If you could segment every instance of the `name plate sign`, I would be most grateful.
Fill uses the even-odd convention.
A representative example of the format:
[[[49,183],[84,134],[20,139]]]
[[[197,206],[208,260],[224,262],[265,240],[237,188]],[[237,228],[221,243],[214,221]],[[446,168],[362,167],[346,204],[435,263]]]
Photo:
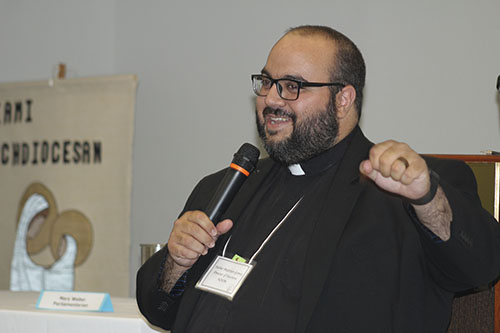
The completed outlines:
[[[39,296],[36,308],[41,309],[56,310],[79,311],[106,312],[112,312],[114,311],[110,297],[108,293],[79,292],[65,291],[42,291]]]

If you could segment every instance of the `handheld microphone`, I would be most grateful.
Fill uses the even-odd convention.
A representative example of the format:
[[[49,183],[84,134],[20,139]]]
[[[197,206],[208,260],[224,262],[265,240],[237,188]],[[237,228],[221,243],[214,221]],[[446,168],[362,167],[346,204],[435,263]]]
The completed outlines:
[[[229,168],[224,176],[215,193],[208,205],[205,212],[211,221],[215,224],[218,222],[221,215],[227,208],[244,182],[253,170],[254,170],[260,154],[260,151],[254,146],[248,143],[244,143],[235,154]]]
[[[500,91],[500,74],[497,79],[496,88],[498,88],[496,89]]]

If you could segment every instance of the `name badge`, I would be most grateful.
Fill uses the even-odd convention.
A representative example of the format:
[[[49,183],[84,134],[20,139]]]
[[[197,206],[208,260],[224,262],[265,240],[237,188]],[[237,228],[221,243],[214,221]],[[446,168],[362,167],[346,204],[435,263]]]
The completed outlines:
[[[254,266],[250,264],[237,261],[221,256],[217,256],[201,278],[196,284],[196,288],[202,290],[224,297],[232,301],[235,295],[245,280],[252,270]]]

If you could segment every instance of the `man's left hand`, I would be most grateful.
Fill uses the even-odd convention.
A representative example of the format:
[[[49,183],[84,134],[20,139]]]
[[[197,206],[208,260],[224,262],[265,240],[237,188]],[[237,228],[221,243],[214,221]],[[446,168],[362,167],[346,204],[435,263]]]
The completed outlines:
[[[430,181],[429,170],[425,161],[420,155],[410,148],[407,144],[398,142],[391,140],[374,145],[369,152],[369,159],[363,161],[360,165],[360,172],[373,180],[379,187],[385,190],[409,199],[418,199],[427,194],[430,189]]]

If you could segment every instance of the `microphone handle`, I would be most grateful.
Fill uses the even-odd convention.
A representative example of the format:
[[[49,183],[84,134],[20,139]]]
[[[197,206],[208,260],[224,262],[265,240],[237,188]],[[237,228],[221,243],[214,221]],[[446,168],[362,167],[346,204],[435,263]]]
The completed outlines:
[[[246,180],[247,176],[240,172],[231,168],[229,168],[221,182],[218,187],[214,196],[213,196],[206,209],[205,212],[211,221],[215,224],[218,222],[220,217],[226,210],[234,197],[239,190],[244,181]]]

